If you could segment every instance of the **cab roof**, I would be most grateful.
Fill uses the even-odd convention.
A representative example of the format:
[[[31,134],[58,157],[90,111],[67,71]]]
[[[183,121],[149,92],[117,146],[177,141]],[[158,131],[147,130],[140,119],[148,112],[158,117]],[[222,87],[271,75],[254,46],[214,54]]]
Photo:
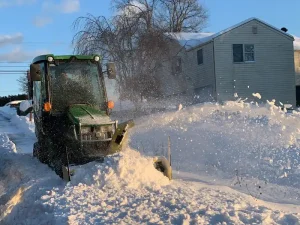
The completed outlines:
[[[33,59],[32,63],[35,63],[41,61],[47,61],[48,57],[50,56],[54,58],[54,60],[68,60],[72,57],[75,57],[76,59],[83,60],[89,60],[94,59],[95,56],[99,56],[97,55],[61,55],[45,54],[47,55],[42,55],[38,56]]]

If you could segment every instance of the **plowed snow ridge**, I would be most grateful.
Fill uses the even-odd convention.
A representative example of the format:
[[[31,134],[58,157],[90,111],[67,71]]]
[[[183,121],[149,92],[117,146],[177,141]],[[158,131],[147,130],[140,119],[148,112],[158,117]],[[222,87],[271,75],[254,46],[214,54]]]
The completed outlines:
[[[150,224],[216,224],[224,222],[228,224],[296,224],[300,222],[299,191],[298,169],[297,165],[298,139],[300,133],[297,127],[300,121],[300,114],[287,114],[271,104],[263,107],[239,102],[230,102],[224,106],[209,104],[186,108],[176,112],[160,113],[142,118],[136,121],[136,126],[131,132],[130,139],[124,152],[106,158],[104,163],[90,163],[76,168],[77,173],[68,184],[58,179],[49,168],[27,154],[13,153],[14,148],[9,138],[0,126],[0,171],[10,171],[0,178],[0,207],[1,213],[0,224]],[[170,181],[153,168],[151,155],[156,155],[167,146],[166,139],[171,136],[171,142],[175,180]],[[25,127],[32,126],[27,119],[20,119],[18,123],[7,123],[7,127],[14,128],[19,132],[25,128],[24,136],[32,136]],[[288,190],[285,197],[280,196],[284,190]],[[17,173],[17,178],[8,178]],[[268,199],[270,203],[258,199]],[[286,201],[295,205],[285,205]],[[237,177],[236,170],[241,173]],[[232,189],[238,189],[244,193]]]

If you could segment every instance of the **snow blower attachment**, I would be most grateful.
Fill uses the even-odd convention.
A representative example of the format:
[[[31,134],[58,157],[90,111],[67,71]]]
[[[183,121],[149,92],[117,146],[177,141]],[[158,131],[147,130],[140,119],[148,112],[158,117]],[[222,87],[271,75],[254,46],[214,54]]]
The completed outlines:
[[[171,157],[171,146],[170,137],[168,137],[168,156],[167,158],[163,156],[158,156],[154,157],[153,161],[156,169],[161,172],[167,177],[171,180],[172,178],[172,174]]]
[[[96,55],[89,56],[77,55],[55,56],[51,54],[35,57],[30,67],[30,73],[28,73],[29,93],[30,97],[33,101],[33,110],[35,125],[35,132],[38,140],[34,145],[33,152],[33,156],[38,158],[42,162],[47,164],[62,178],[69,180],[73,173],[72,166],[84,164],[93,161],[98,161],[102,162],[106,156],[119,152],[124,144],[129,129],[134,126],[133,121],[128,121],[120,124],[116,121],[112,120],[109,115],[114,105],[112,101],[108,101],[104,79],[104,73],[106,73],[109,79],[115,79],[116,75],[116,70],[113,63],[108,63],[106,71],[103,73],[100,61],[100,57]],[[155,160],[162,163],[159,169],[165,171],[164,166],[167,165],[163,160]]]

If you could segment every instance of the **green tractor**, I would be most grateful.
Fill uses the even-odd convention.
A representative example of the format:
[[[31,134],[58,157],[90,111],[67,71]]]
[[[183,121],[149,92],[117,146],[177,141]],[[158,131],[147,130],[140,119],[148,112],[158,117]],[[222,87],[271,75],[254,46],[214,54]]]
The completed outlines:
[[[28,75],[30,97],[33,101],[32,109],[34,117],[37,141],[34,145],[33,150],[33,156],[38,158],[42,162],[47,164],[61,177],[69,180],[72,173],[70,170],[70,165],[78,165],[87,163],[93,161],[103,161],[104,157],[116,153],[120,150],[128,129],[133,126],[133,122],[129,121],[121,124],[110,119],[109,115],[114,105],[112,101],[108,101],[106,91],[104,80],[104,73],[107,73],[109,79],[115,79],[116,75],[115,67],[113,63],[107,63],[107,71],[103,72],[100,63],[100,57],[96,55],[89,56],[77,55],[69,55],[57,56],[49,54],[39,56],[35,58],[30,66],[30,71]]]

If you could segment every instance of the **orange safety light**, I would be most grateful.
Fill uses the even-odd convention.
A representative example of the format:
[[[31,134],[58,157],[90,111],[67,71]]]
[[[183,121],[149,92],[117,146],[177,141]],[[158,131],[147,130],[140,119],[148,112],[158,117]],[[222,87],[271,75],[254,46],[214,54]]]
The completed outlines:
[[[44,111],[49,112],[51,111],[52,107],[51,103],[50,102],[46,102],[45,104],[44,102]]]
[[[113,109],[114,107],[114,102],[112,101],[108,101],[107,105],[109,109]]]

